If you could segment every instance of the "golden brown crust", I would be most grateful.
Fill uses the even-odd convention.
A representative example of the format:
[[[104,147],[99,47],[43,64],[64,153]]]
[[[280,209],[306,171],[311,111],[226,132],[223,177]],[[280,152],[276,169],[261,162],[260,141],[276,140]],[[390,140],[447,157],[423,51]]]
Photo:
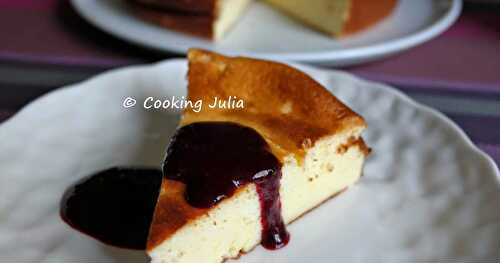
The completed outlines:
[[[189,50],[188,96],[190,100],[203,100],[205,105],[211,102],[215,96],[223,99],[233,95],[245,100],[245,109],[214,109],[204,106],[199,113],[189,110],[184,111],[180,126],[199,121],[231,121],[253,128],[263,136],[270,145],[274,153],[282,159],[286,155],[295,154],[299,159],[305,152],[305,148],[309,148],[320,138],[350,129],[363,128],[367,125],[362,118],[344,105],[319,84],[305,74],[291,67],[277,63],[240,57],[232,58],[201,50]],[[184,187],[182,183],[163,179],[162,188],[151,226],[147,249],[151,250],[186,224],[207,213],[210,210],[193,208],[184,200]],[[243,191],[243,187],[237,191]]]
[[[180,12],[171,12],[152,8],[142,5],[136,4],[132,4],[132,9],[135,14],[142,19],[165,28],[200,37],[209,39],[213,39],[213,23],[215,19],[213,15],[206,15],[188,14]]]
[[[343,30],[341,34],[343,36],[350,35],[359,32],[372,26],[379,22],[383,19],[390,15],[394,10],[397,5],[398,0],[379,0],[375,1],[371,0],[351,0],[351,6],[348,19],[345,24]]]
[[[162,9],[170,11],[181,12],[191,14],[204,14],[206,15],[213,14],[216,6],[216,0],[127,0],[129,1],[142,4],[150,7]]]

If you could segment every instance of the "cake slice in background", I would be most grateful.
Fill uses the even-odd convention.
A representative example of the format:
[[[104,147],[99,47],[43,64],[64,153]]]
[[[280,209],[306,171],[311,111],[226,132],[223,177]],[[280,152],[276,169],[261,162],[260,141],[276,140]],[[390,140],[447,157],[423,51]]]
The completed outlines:
[[[356,114],[310,77],[294,68],[279,63],[240,57],[232,58],[201,50],[190,50],[189,55],[188,96],[191,101],[201,100],[211,102],[215,96],[222,98],[234,96],[245,101],[245,109],[228,109],[203,107],[200,113],[187,109],[182,117],[178,133],[169,147],[164,168],[164,176],[148,239],[147,251],[154,263],[179,262],[196,262],[217,263],[249,251],[260,243],[266,245],[266,223],[271,216],[287,224],[352,185],[360,178],[364,161],[369,150],[361,138],[361,133],[366,127],[363,118]],[[217,123],[238,125],[261,136],[280,165],[276,174],[278,181],[277,207],[281,209],[280,214],[270,215],[265,212],[258,183],[247,183],[239,186],[231,195],[227,195],[211,207],[194,207],[188,190],[190,182],[175,180],[185,169],[170,169],[183,161],[186,169],[210,164],[210,158],[223,158],[218,150],[221,145],[213,147],[212,152],[205,153],[207,160],[200,161],[199,157],[177,159],[173,157],[180,148],[207,144],[205,134],[199,134],[198,141],[187,146],[176,141],[195,126],[217,125]],[[252,167],[253,157],[244,162],[231,164]],[[200,169],[200,178],[210,176],[210,169]],[[229,138],[223,132],[221,138],[207,136],[218,140]],[[207,188],[194,195],[213,190]],[[250,135],[246,140],[253,140]]]

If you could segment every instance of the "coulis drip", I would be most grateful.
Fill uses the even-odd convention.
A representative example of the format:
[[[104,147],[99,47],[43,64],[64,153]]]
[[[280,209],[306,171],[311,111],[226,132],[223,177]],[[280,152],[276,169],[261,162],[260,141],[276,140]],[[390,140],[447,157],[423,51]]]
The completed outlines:
[[[281,204],[279,194],[279,190],[281,174],[281,163],[271,152],[265,140],[253,129],[229,122],[199,122],[179,128],[168,147],[163,169],[165,178],[182,182],[186,185],[185,198],[191,206],[199,208],[210,208],[225,198],[232,196],[238,188],[249,183],[256,183],[258,195],[260,200],[262,224],[262,245],[268,249],[277,249],[286,245],[290,239],[281,215]]]
[[[262,232],[261,245],[267,249],[274,250],[281,248],[287,245],[290,239],[290,236],[283,221],[281,213],[281,204],[279,194],[280,180],[280,176],[273,176],[269,178],[261,181],[256,181],[257,191],[259,195],[261,210],[261,223],[263,228]]]
[[[74,228],[107,244],[123,248],[145,250],[149,230],[158,196],[162,178],[162,172],[158,169],[134,168],[112,168],[84,178],[68,188],[64,194],[60,206],[60,215],[65,222]]]

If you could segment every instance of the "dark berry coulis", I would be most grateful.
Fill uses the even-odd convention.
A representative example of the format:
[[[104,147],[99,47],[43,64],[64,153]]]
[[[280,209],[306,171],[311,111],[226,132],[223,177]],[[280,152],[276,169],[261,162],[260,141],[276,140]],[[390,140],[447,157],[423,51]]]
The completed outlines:
[[[63,220],[74,228],[107,244],[123,248],[142,250],[146,248],[149,229],[161,185],[161,171],[157,169],[135,168],[111,168],[81,180],[67,189],[63,196],[60,206],[60,214]]]
[[[238,188],[249,183],[255,183],[260,200],[262,224],[262,245],[268,249],[277,249],[286,245],[290,239],[281,215],[281,206],[279,193],[281,173],[281,163],[271,152],[265,140],[253,129],[229,122],[199,122],[180,128],[170,142],[163,168],[163,176],[168,179],[181,182],[186,185],[185,198],[191,206],[199,208],[210,208],[225,198],[232,196]],[[145,249],[148,232],[161,183],[161,172],[156,170],[142,169],[113,168],[84,179],[67,190],[61,203],[61,215],[66,222],[77,229],[108,244],[126,248]]]

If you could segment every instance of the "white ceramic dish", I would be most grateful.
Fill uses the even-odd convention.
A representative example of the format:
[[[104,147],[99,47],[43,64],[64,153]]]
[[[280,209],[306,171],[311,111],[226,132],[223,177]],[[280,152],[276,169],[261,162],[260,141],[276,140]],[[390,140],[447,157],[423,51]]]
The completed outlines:
[[[180,53],[186,53],[188,48],[195,47],[213,50],[228,54],[237,54],[279,60],[290,60],[318,64],[338,66],[351,65],[371,61],[397,53],[425,42],[440,34],[452,25],[459,15],[462,7],[462,0],[401,0],[394,14],[371,29],[342,40],[335,40],[314,31],[297,23],[273,10],[262,3],[254,3],[249,11],[224,40],[218,43],[214,43],[164,29],[143,21],[135,17],[121,0],[71,0],[78,13],[91,23],[105,31],[118,37],[136,44],[162,51]]]
[[[290,226],[291,242],[285,249],[271,252],[259,247],[236,262],[333,262],[420,262],[499,262],[500,242],[500,189],[498,169],[490,158],[475,147],[459,128],[440,113],[418,104],[390,87],[358,79],[344,73],[301,67],[366,118],[370,127],[364,136],[374,151],[366,164],[364,176],[356,186],[338,197],[325,203]],[[80,178],[95,171],[117,165],[158,165],[161,161],[165,147],[177,123],[178,113],[166,110],[158,111],[144,110],[139,104],[147,96],[159,98],[184,95],[185,91],[186,60],[172,60],[152,66],[143,66],[114,70],[82,83],[55,91],[33,102],[0,127],[0,253],[2,262],[17,263],[76,263],[147,262],[146,254],[108,247],[71,229],[61,221],[58,214],[59,200],[65,188]],[[135,107],[126,109],[121,105],[126,97],[133,97],[140,102]]]

